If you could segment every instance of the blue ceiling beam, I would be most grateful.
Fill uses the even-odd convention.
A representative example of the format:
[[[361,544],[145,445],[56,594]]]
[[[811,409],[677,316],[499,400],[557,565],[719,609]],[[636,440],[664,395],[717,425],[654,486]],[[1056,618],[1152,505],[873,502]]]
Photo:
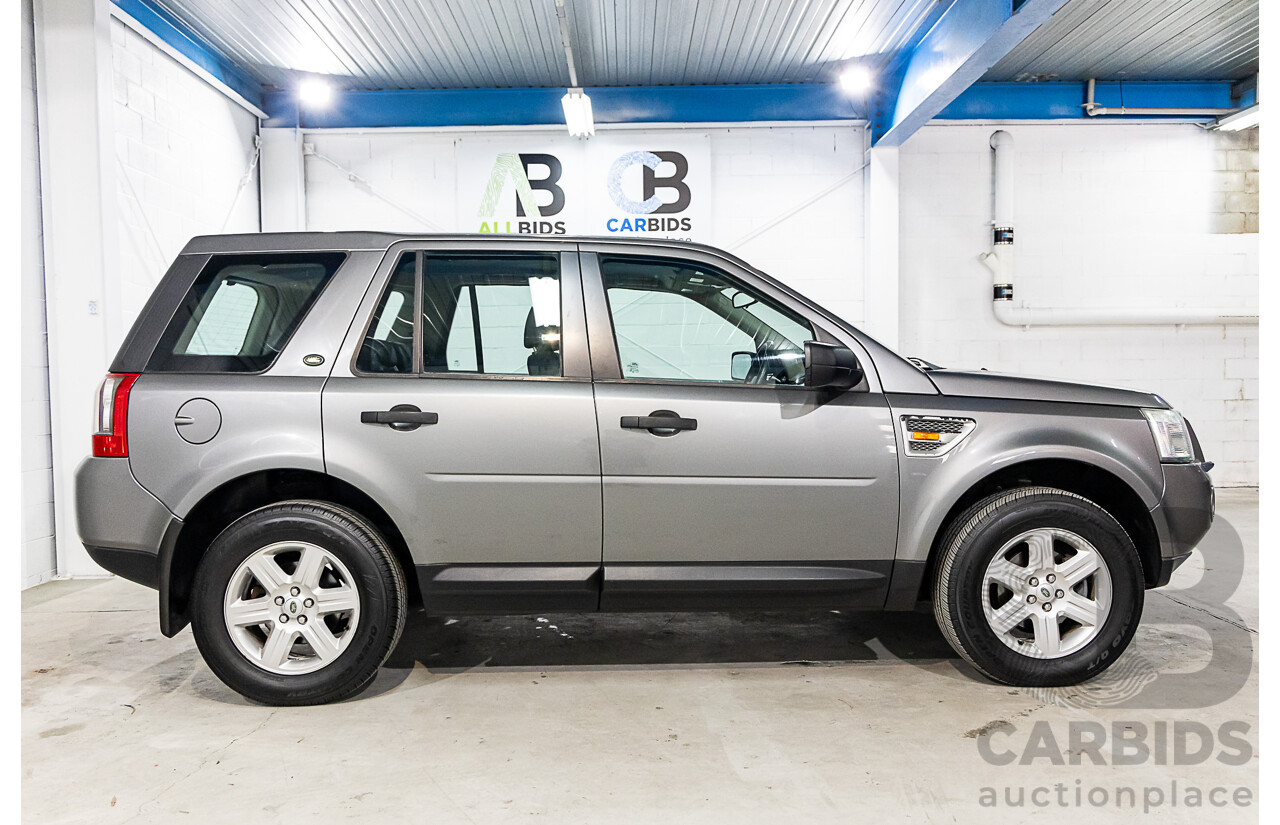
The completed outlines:
[[[875,107],[879,114],[872,126],[874,143],[884,145],[901,145],[907,138],[940,112],[1065,4],[1066,0],[1025,0],[1014,10],[1013,0],[956,0],[928,31],[907,57],[900,84],[895,82],[882,91]]]
[[[1038,120],[1089,119],[1101,122],[1122,120],[1151,119],[1151,116],[1099,116],[1091,118],[1085,114],[1086,83],[1053,81],[1034,83],[976,83],[965,90],[936,115],[936,119],[959,120]],[[1100,106],[1181,109],[1230,108],[1240,104],[1232,102],[1232,82],[1226,81],[1097,81],[1094,99]],[[1196,120],[1212,120],[1208,116]]]
[[[114,5],[158,37],[160,40],[256,107],[260,107],[262,102],[262,85],[238,66],[214,50],[181,21],[151,0],[113,0]]]
[[[562,88],[528,89],[357,91],[336,90],[331,105],[322,111],[300,110],[293,92],[269,90],[263,94],[263,106],[269,116],[264,127],[349,128],[563,125]],[[799,85],[588,88],[597,123],[660,123],[865,120],[868,113],[832,85]],[[1058,81],[1035,83],[975,83],[934,116],[939,120],[1045,120],[1084,119],[1085,83]],[[1248,103],[1232,103],[1232,81],[1097,81],[1095,100],[1104,107],[1225,108]],[[1103,116],[1095,121],[1133,120],[1133,116]]]
[[[324,110],[301,109],[293,91],[265,91],[262,106],[268,114],[265,127],[344,128],[556,125],[565,124],[561,101],[565,88],[538,88],[530,89],[417,90],[352,91],[335,89],[333,100]],[[836,84],[769,84],[762,85],[587,88],[596,123],[707,123],[767,121],[866,120],[866,105],[845,95]]]

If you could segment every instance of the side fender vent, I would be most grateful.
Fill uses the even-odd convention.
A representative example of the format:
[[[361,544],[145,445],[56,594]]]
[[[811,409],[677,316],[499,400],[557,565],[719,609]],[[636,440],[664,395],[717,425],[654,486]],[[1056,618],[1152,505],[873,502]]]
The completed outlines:
[[[903,447],[908,456],[931,458],[940,457],[948,452],[976,428],[976,421],[966,418],[907,415],[901,417]]]

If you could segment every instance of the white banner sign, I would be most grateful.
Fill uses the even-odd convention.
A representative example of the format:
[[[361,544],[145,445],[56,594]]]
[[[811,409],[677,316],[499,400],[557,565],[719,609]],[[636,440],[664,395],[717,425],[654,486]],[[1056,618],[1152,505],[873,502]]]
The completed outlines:
[[[565,136],[533,135],[460,138],[456,145],[458,193],[461,229],[480,233],[557,235],[568,234],[696,239],[709,237],[709,136],[701,133],[674,135],[645,135],[610,132],[584,141]]]

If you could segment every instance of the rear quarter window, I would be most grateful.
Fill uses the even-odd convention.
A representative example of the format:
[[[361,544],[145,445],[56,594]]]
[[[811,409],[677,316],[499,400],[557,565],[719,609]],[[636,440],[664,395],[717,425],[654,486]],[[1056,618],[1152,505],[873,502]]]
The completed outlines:
[[[146,369],[150,372],[258,372],[269,368],[345,258],[345,252],[217,255],[211,257],[190,287],[160,338]]]

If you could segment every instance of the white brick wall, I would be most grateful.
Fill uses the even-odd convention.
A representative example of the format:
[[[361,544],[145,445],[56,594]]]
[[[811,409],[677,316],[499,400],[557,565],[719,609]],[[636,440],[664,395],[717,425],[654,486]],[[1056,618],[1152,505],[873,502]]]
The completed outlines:
[[[116,175],[119,200],[119,246],[121,262],[123,329],[127,329],[170,263],[192,236],[209,233],[258,231],[258,187],[256,170],[236,201],[236,192],[250,164],[257,130],[257,118],[121,22],[112,19],[112,40]]]
[[[31,0],[22,1],[21,188],[23,219],[21,261],[22,421],[21,449],[22,485],[22,588],[30,587],[52,578],[56,570],[54,535],[53,490],[48,361],[38,140]]]
[[[1193,421],[1208,457],[1218,463],[1212,474],[1218,486],[1257,484],[1258,335],[1256,327],[1184,327],[1009,328],[996,321],[990,309],[990,274],[977,257],[989,249],[991,210],[991,133],[1001,127],[1015,138],[1017,165],[1015,192],[1017,271],[1015,300],[1038,306],[1257,306],[1258,234],[1211,234],[1220,224],[1224,138],[1191,125],[1082,123],[1031,125],[928,125],[903,146],[901,156],[901,207],[902,351],[943,364],[1069,378],[1158,391]]]
[[[863,132],[860,128],[823,126],[747,127],[692,129],[709,135],[711,143],[711,193],[693,193],[710,199],[710,228],[695,233],[692,239],[728,248],[760,268],[793,285],[823,305],[858,324],[863,318],[862,257],[863,218],[862,183],[860,176],[736,249],[732,245],[749,233],[798,206],[862,166]],[[305,137],[319,152],[366,179],[374,191],[401,204],[449,231],[472,230],[470,219],[461,226],[455,199],[456,181],[455,140],[496,135],[492,132],[396,132],[352,134],[312,132]],[[368,229],[419,231],[428,228],[383,201],[327,163],[309,156],[305,166],[306,228],[313,230]],[[666,129],[628,130],[626,134],[659,142]]]

